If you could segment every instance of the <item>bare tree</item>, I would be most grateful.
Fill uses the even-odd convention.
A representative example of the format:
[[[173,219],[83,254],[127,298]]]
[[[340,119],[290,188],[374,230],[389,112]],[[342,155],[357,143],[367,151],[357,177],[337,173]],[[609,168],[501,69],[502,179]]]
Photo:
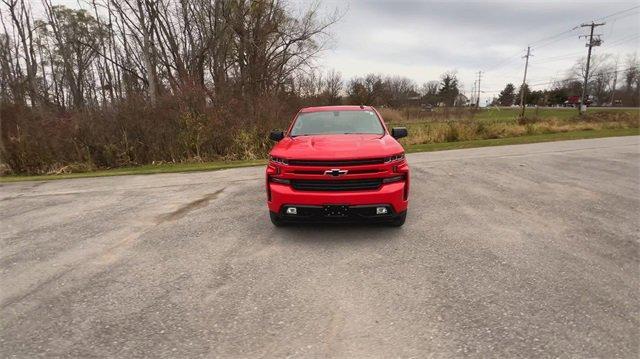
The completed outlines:
[[[624,75],[625,85],[625,92],[626,101],[629,105],[634,106],[638,106],[640,103],[640,61],[639,61],[636,53],[630,55],[626,58],[625,65]]]
[[[342,74],[332,69],[327,73],[326,78],[324,82],[324,88],[322,92],[322,100],[324,104],[329,105],[337,105],[341,103],[343,85]]]
[[[38,100],[36,80],[38,66],[35,51],[33,37],[33,22],[31,14],[31,8],[25,4],[24,0],[1,0],[8,9],[12,24],[16,31],[18,36],[18,40],[22,46],[22,55],[24,56],[26,72],[26,81],[27,89],[31,102],[35,104]],[[19,58],[15,59],[19,62]]]
[[[155,39],[157,28],[156,26],[159,13],[157,0],[120,0],[122,1],[111,0],[111,4],[116,10],[122,22],[130,33],[129,37],[133,40],[140,52],[140,56],[142,64],[141,68],[144,70],[144,78],[151,104],[156,104],[159,90],[159,83],[157,71],[156,56],[157,52]],[[124,41],[126,47],[130,46],[126,38],[127,34],[122,34]]]
[[[599,55],[593,55],[591,56],[589,72],[587,81],[592,81],[595,75],[599,70],[600,68],[608,65],[612,56],[608,54],[601,54]],[[584,79],[586,71],[586,56],[577,60],[570,72],[571,76],[578,79]]]
[[[76,9],[54,4],[53,0],[41,0],[44,11],[40,18],[33,17],[28,0],[0,0],[0,86],[1,106],[20,106],[21,111],[4,111],[14,117],[2,117],[2,140],[10,145],[0,149],[17,171],[44,171],[55,160],[62,162],[86,162],[101,166],[115,166],[133,163],[146,163],[152,160],[180,160],[191,157],[224,156],[234,148],[231,129],[244,125],[251,136],[305,101],[340,103],[342,80],[338,72],[325,75],[316,69],[314,60],[325,47],[330,36],[328,29],[338,18],[333,14],[322,18],[317,2],[300,9],[298,14],[287,0],[85,0],[89,10]],[[30,111],[38,105],[38,117]],[[266,141],[258,141],[261,151]],[[48,125],[60,126],[43,130]]]
[[[606,64],[602,65],[597,69],[593,75],[591,83],[589,84],[589,88],[594,96],[597,104],[601,105],[607,102],[610,96],[610,92],[612,89],[613,79],[615,75],[616,69],[614,64]]]

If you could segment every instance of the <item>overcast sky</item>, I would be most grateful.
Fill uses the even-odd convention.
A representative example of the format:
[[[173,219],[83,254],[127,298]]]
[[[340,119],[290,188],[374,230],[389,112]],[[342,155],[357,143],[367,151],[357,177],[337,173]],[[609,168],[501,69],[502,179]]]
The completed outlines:
[[[519,85],[522,80],[525,50],[528,44],[533,45],[528,80],[531,85],[544,83],[563,78],[578,58],[586,56],[585,40],[577,37],[587,32],[585,27],[570,31],[575,26],[632,8],[637,8],[604,19],[607,25],[597,28],[596,34],[602,34],[603,46],[595,48],[594,53],[620,55],[619,68],[624,68],[625,55],[637,52],[640,47],[640,1],[570,1],[564,0],[548,1],[421,1],[367,0],[320,0],[321,12],[326,15],[337,10],[342,16],[341,20],[330,29],[333,36],[330,48],[324,52],[318,62],[323,68],[339,70],[345,78],[372,73],[408,76],[419,85],[430,80],[437,80],[444,71],[456,70],[466,92],[471,90],[479,70],[485,71],[482,78],[483,102],[492,97],[509,82]],[[315,0],[287,0],[295,7],[306,8]],[[53,0],[54,4],[61,4],[78,8],[78,0]],[[541,90],[547,85],[532,87]],[[539,41],[551,37],[548,41]]]
[[[612,1],[512,1],[495,2],[475,1],[396,1],[326,0],[322,2],[323,11],[328,12],[337,9],[344,17],[332,28],[333,46],[324,53],[320,62],[324,67],[337,69],[347,78],[372,72],[407,76],[420,84],[429,80],[437,80],[443,71],[456,70],[464,85],[466,91],[470,91],[479,70],[484,70],[481,88],[487,90],[482,99],[490,98],[508,82],[518,85],[522,80],[525,50],[528,44],[539,45],[533,47],[527,83],[531,84],[544,83],[563,77],[579,57],[586,56],[585,40],[577,37],[587,29],[577,29],[545,41],[538,41],[567,31],[580,24],[640,5],[639,1],[616,2]],[[640,7],[605,19],[606,25],[597,29],[596,33],[602,34],[603,46],[594,49],[594,53],[620,54],[620,69],[623,65],[625,54],[637,52],[640,44]]]

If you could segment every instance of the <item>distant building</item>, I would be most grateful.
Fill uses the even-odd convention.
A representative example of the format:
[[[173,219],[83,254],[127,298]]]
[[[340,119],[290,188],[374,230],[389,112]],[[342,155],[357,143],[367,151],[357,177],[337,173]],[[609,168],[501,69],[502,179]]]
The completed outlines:
[[[467,106],[469,102],[469,101],[468,97],[462,94],[458,94],[454,101],[454,107],[460,107]]]

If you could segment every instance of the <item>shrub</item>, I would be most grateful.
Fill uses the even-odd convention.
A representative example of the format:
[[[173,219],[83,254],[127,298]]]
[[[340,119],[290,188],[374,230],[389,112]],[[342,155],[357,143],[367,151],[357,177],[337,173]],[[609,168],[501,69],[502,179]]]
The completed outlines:
[[[2,146],[0,150],[1,161],[14,173],[37,174],[62,171],[77,171],[99,168],[110,168],[159,162],[174,162],[224,159],[252,159],[265,157],[270,145],[267,136],[269,128],[284,128],[300,105],[296,97],[283,97],[273,96],[256,100],[257,105],[249,109],[244,102],[231,99],[223,106],[206,103],[202,94],[195,90],[179,95],[170,95],[160,98],[157,106],[152,106],[144,98],[133,96],[107,107],[92,107],[79,111],[61,111],[44,107],[35,109],[28,106],[9,103],[0,103]]]

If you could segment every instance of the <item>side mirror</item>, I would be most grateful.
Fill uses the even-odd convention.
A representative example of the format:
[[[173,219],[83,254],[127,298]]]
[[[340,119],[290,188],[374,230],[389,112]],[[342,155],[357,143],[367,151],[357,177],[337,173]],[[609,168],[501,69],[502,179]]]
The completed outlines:
[[[269,137],[270,140],[277,142],[283,139],[284,137],[284,132],[279,130],[274,130],[270,132]]]
[[[392,137],[396,138],[394,139],[399,139],[405,137],[407,137],[408,133],[406,128],[404,127],[394,127],[396,128],[392,128],[391,133]]]

